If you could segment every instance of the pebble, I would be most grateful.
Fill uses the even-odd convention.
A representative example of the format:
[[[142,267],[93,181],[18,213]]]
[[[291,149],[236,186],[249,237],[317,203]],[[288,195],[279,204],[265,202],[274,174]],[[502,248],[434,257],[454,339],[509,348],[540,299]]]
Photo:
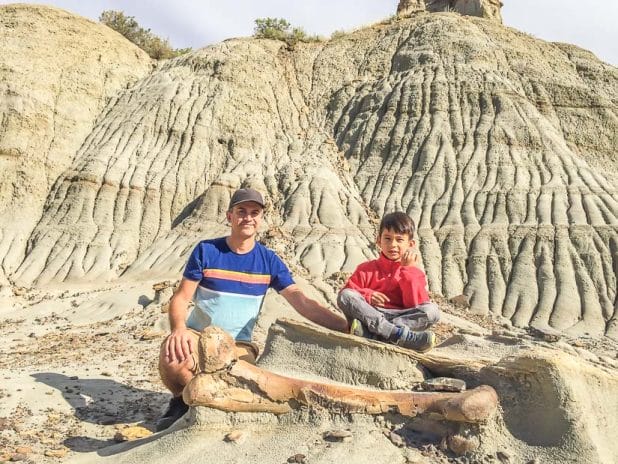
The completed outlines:
[[[64,458],[68,452],[68,448],[64,448],[62,449],[45,450],[44,454],[47,457]]]
[[[226,435],[224,439],[225,441],[230,442],[241,443],[246,437],[245,433],[239,430],[235,430],[230,432]]]
[[[331,430],[333,431],[328,431],[323,434],[323,438],[328,441],[351,442],[353,438],[351,432],[347,430]]]
[[[449,300],[450,303],[458,307],[465,308],[469,308],[470,306],[469,298],[465,295],[461,294],[451,298]]]
[[[501,451],[499,451],[496,453],[497,457],[502,463],[507,464],[511,462],[510,454],[507,452],[503,450]]]
[[[288,463],[294,463],[305,464],[306,462],[306,456],[303,454],[299,453],[289,457],[287,460]]]
[[[14,462],[19,461],[23,461],[27,459],[28,459],[27,455],[20,453],[16,453],[11,456],[10,461]]]
[[[151,431],[143,427],[139,426],[130,426],[117,431],[113,439],[117,442],[131,441],[143,438],[152,435]]]
[[[447,438],[447,442],[448,448],[456,454],[456,455],[461,456],[467,453],[475,451],[479,447],[479,442],[478,438],[474,437],[467,437],[460,434],[455,434]]]
[[[432,391],[460,392],[466,390],[466,384],[464,380],[459,379],[444,377],[438,377],[436,378],[427,379],[421,383],[423,390]]]
[[[388,437],[393,444],[398,447],[404,447],[405,445],[405,441],[402,436],[396,433],[391,431],[390,433],[389,431]]]
[[[17,447],[15,451],[18,454],[27,454],[25,455],[32,453],[32,448],[31,448],[27,446],[19,446],[21,447]]]

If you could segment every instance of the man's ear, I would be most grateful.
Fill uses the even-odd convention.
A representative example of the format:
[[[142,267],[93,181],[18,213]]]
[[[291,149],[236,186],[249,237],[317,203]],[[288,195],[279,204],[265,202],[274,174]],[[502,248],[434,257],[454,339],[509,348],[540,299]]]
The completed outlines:
[[[226,219],[228,223],[231,223],[231,210],[227,210],[229,211],[226,211]]]

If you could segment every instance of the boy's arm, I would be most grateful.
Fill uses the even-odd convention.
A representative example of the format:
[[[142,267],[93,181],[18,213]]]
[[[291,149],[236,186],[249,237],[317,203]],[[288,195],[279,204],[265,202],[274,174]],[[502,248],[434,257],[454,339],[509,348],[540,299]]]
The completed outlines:
[[[368,304],[372,304],[372,296],[374,292],[371,288],[367,288],[366,285],[365,273],[357,267],[357,268],[348,280],[344,288],[349,288],[356,291],[361,294]]]
[[[398,283],[401,290],[403,304],[405,308],[412,308],[426,302],[430,301],[425,273],[422,269],[413,265],[401,266],[400,271],[400,278]]]
[[[292,306],[298,313],[317,324],[330,329],[342,332],[348,332],[348,323],[344,318],[340,317],[318,302],[306,296],[302,290],[294,283],[285,288],[280,293]]]

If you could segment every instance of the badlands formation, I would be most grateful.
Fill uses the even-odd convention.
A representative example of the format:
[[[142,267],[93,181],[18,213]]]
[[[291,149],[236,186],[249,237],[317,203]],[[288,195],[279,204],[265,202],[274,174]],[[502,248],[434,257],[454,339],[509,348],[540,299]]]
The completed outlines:
[[[574,45],[545,42],[502,25],[498,0],[401,0],[397,17],[323,42],[288,44],[273,40],[232,39],[159,64],[111,29],[57,9],[22,5],[0,6],[0,325],[4,342],[0,350],[0,459],[94,462],[332,462],[336,460],[368,462],[617,462],[618,448],[613,435],[618,407],[617,317],[618,223],[617,173],[618,70]],[[192,411],[168,432],[126,444],[108,447],[117,427],[136,422],[150,428],[167,399],[154,368],[165,325],[165,307],[190,250],[198,240],[226,233],[224,214],[231,192],[242,185],[258,188],[269,198],[261,240],[281,255],[310,294],[332,304],[338,287],[359,262],[375,256],[376,222],[385,211],[406,210],[418,224],[418,241],[430,288],[444,312],[439,347],[424,355],[279,318],[295,316],[277,295],[268,295],[254,338],[264,349],[258,369],[304,381],[326,383],[333,397],[265,396],[280,409],[243,413],[203,406],[203,390],[194,390]],[[340,399],[346,388],[410,393],[439,375],[465,380],[469,391],[496,391],[498,404],[489,418],[464,420],[436,400],[415,408],[367,406],[368,393],[352,405]],[[242,398],[264,398],[264,390],[240,380]]]

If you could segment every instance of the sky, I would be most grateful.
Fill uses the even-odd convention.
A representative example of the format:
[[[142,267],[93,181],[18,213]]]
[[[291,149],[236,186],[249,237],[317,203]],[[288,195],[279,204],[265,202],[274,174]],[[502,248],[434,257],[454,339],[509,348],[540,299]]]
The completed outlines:
[[[307,33],[328,36],[335,30],[349,30],[387,18],[395,12],[398,0],[188,0],[165,1],[161,0],[47,0],[39,2],[21,2],[26,3],[42,3],[59,7],[95,20],[103,10],[119,10],[135,18],[142,27],[150,28],[153,33],[168,39],[174,48],[199,48],[233,37],[250,36],[253,32],[255,18],[269,17],[285,18],[294,26],[302,27]],[[502,0],[504,4],[502,11],[504,24],[545,40],[572,43],[589,50],[606,62],[618,67],[618,0]],[[0,0],[0,4],[16,3],[12,1]]]

